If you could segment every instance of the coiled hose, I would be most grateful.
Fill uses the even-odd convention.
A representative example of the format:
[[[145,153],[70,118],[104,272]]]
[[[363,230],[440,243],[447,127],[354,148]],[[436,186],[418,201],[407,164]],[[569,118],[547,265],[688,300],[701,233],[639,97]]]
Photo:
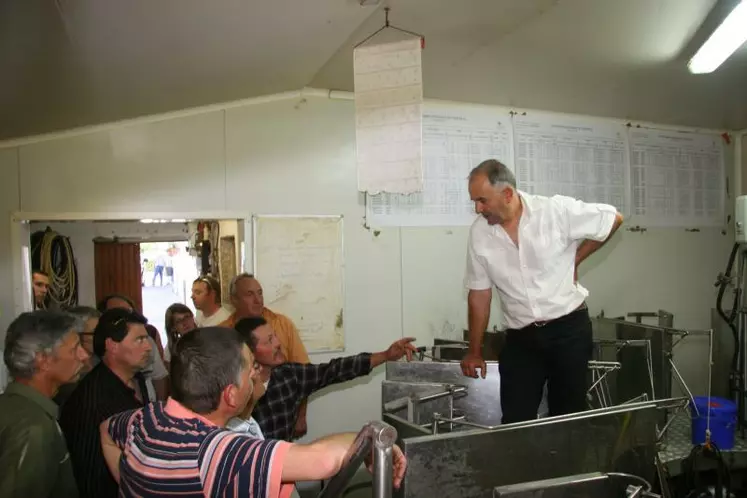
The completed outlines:
[[[32,268],[40,270],[49,275],[50,285],[45,304],[45,308],[54,307],[64,309],[78,305],[78,275],[72,247],[69,238],[61,235],[47,227],[47,230],[34,232],[30,237],[31,249],[31,258]]]

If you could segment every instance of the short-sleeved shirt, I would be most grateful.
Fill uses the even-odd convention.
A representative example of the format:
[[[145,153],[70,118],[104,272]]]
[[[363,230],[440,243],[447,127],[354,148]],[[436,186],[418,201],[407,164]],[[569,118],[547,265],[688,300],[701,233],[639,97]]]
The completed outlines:
[[[139,496],[185,498],[202,498],[206,496],[267,498],[290,497],[294,486],[282,484],[282,469],[290,444],[278,441],[266,441],[219,427],[170,398],[167,402],[152,403],[141,409],[125,412],[111,418],[107,429],[114,442],[123,451],[119,466],[120,476],[120,497]]]
[[[292,321],[287,316],[274,312],[267,308],[264,308],[262,316],[273,329],[275,332],[287,361],[293,363],[307,364],[310,362],[308,354],[300,338],[298,330]],[[238,320],[235,313],[219,325],[220,327],[234,328]]]
[[[230,311],[223,307],[220,307],[215,313],[208,317],[206,317],[199,309],[195,315],[195,322],[198,327],[210,327],[219,326],[223,322],[229,319],[231,315]]]
[[[57,423],[58,407],[53,401],[31,387],[13,381],[0,396],[0,498],[15,498],[78,497],[78,492],[65,439]]]
[[[505,325],[510,329],[519,329],[536,322],[550,320],[566,315],[580,306],[588,296],[588,291],[574,279],[576,250],[584,239],[603,241],[610,235],[617,213],[616,208],[610,205],[586,203],[566,196],[546,197],[519,192],[523,207],[518,229],[518,247],[500,225],[489,225],[484,217],[478,217],[470,228],[465,285],[470,290],[483,290],[495,287],[500,298]]]

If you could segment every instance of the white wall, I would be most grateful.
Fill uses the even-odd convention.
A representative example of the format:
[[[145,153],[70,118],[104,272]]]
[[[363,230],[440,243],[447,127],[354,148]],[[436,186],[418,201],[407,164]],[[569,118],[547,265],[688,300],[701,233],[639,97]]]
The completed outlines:
[[[457,335],[466,324],[466,302],[462,285],[467,228],[383,228],[378,236],[363,226],[363,200],[356,188],[354,110],[353,102],[310,97],[238,107],[148,124],[133,124],[86,135],[20,146],[20,206],[23,211],[189,212],[222,209],[248,214],[344,214],[346,353],[381,350],[404,334],[416,336],[421,344],[429,344],[434,336]],[[593,315],[603,310],[609,316],[631,311],[667,310],[675,314],[675,325],[691,328],[708,328],[714,297],[713,281],[726,262],[732,237],[715,230],[699,231],[651,229],[644,233],[622,233],[581,267],[581,280],[591,291],[589,303]],[[381,369],[373,376],[343,385],[312,401],[309,413],[310,437],[341,430],[355,430],[365,421],[379,416]],[[705,350],[696,343],[684,347],[686,379],[701,387],[705,382],[695,357]],[[4,186],[10,192],[0,201],[13,210],[14,189]],[[14,152],[4,152],[0,157],[13,169]],[[3,308],[10,307],[8,292],[3,293]],[[314,355],[313,361],[324,361],[329,355]],[[0,265],[0,277],[9,277]]]
[[[94,262],[94,238],[115,238],[148,241],[165,241],[186,240],[188,235],[186,223],[141,223],[136,221],[128,222],[109,222],[76,221],[72,222],[35,222],[30,224],[31,233],[44,230],[48,227],[59,234],[68,237],[73,250],[78,272],[79,294],[79,305],[96,306]]]
[[[3,284],[0,288],[0,337],[4,339],[6,330],[15,315],[14,305],[14,279],[13,252],[11,244],[11,213],[20,208],[19,189],[18,148],[12,148],[0,149],[0,204],[0,233],[4,234],[0,239],[0,280]],[[4,345],[0,342],[0,349],[4,349]]]

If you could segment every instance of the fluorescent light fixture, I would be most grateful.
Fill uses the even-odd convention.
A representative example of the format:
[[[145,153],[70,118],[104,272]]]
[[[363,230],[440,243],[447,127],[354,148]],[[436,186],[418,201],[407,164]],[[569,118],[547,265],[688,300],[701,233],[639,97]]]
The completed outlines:
[[[712,73],[742,45],[747,41],[747,0],[742,0],[732,11],[700,48],[688,63],[688,67],[691,73],[698,74]]]
[[[140,222],[149,224],[152,223],[185,223],[188,221],[185,219],[141,219]]]

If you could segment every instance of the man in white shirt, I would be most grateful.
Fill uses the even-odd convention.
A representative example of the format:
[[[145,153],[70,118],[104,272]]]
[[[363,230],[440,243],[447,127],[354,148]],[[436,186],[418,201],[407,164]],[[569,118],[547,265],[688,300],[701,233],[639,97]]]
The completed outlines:
[[[221,289],[219,281],[211,276],[204,276],[195,280],[192,285],[192,292],[191,297],[197,313],[195,320],[198,327],[210,327],[217,326],[229,318],[231,313],[222,306],[221,301]]]
[[[508,167],[496,160],[487,160],[476,167],[469,176],[469,192],[479,216],[472,225],[469,236],[466,278],[470,343],[469,350],[461,363],[464,375],[474,377],[487,374],[481,352],[482,339],[489,322],[492,287],[498,291],[506,329],[506,343],[500,358],[502,424],[536,419],[545,381],[548,385],[549,416],[583,411],[586,406],[587,370],[593,347],[591,323],[585,303],[588,291],[577,282],[577,266],[603,245],[622,223],[622,215],[611,205],[585,203],[566,196],[545,197],[518,192],[513,174]]]

